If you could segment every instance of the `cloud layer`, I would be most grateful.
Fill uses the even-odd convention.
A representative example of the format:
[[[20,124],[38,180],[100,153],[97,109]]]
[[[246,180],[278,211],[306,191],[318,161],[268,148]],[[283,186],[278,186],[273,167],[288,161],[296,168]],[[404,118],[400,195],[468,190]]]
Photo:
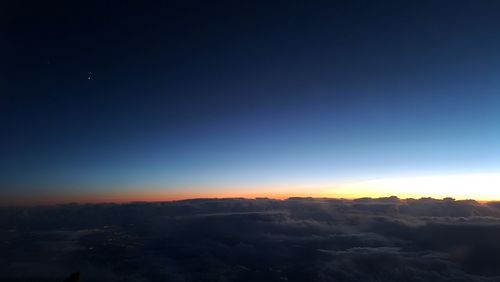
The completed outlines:
[[[436,200],[430,198],[401,200],[395,197],[375,199],[342,200],[332,199],[292,198],[283,201],[267,199],[203,199],[158,203],[149,203],[82,205],[73,204],[52,207],[4,208],[0,210],[0,281],[61,281],[74,271],[81,271],[83,281],[500,281],[500,205],[496,203],[482,204],[474,201]]]

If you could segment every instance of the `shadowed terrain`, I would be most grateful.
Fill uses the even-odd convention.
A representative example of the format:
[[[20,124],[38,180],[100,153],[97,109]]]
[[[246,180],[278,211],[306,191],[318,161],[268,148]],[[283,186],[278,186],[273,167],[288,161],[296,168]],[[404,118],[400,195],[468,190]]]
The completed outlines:
[[[75,204],[39,207],[13,207],[0,209],[0,281],[65,281],[69,274],[78,271],[82,273],[81,281],[500,281],[500,205],[496,203],[479,203],[475,201],[437,200],[428,198],[402,200],[394,197],[375,199],[366,198],[354,200],[297,198],[285,200],[259,199],[198,199],[173,202],[83,205]],[[80,273],[75,273],[73,279],[79,279]]]

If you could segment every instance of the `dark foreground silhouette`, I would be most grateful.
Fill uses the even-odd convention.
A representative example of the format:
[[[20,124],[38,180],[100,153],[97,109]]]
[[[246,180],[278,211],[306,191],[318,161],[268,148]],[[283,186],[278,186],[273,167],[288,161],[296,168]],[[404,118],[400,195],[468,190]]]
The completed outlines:
[[[69,277],[64,280],[64,282],[79,282],[80,280],[80,276],[81,276],[80,272],[76,272],[72,273]]]

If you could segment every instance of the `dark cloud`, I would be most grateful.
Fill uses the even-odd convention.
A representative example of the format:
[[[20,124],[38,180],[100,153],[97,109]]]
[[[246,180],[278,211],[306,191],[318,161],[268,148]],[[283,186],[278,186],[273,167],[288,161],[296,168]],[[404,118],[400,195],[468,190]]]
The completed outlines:
[[[81,205],[74,204],[49,207],[13,208],[0,209],[0,281],[64,281],[72,272],[81,272],[81,281],[500,281],[500,240],[500,211],[497,203],[484,204],[473,201],[418,199],[401,200],[394,197],[376,199],[365,198],[356,200],[297,198],[282,201],[267,199],[202,199],[160,203]]]

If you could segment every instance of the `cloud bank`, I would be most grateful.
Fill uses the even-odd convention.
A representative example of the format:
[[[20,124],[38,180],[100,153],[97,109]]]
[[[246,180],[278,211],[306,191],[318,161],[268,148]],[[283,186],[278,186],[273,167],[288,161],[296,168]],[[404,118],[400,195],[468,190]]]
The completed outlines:
[[[25,208],[0,208],[0,281],[61,281],[76,270],[81,272],[83,281],[500,281],[500,204],[448,199],[436,200],[430,198],[402,200],[394,197],[375,199],[367,198],[352,200],[300,198],[291,198],[287,200],[257,199],[202,199],[157,203],[147,203],[80,205],[76,204]]]

